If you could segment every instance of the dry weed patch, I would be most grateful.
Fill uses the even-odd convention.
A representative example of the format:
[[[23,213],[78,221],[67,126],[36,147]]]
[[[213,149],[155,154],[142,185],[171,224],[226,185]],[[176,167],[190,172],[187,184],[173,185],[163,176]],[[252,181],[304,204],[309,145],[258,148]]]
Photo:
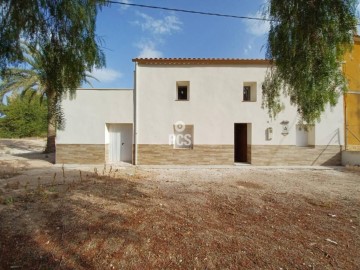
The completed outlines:
[[[297,177],[304,177],[301,182],[293,182],[294,172],[287,179],[287,172],[217,171],[206,170],[189,172],[168,170],[148,171],[132,168],[126,170],[107,167],[90,171],[69,170],[63,168],[45,180],[40,176],[18,186],[9,186],[0,196],[13,199],[0,207],[0,269],[204,269],[355,269],[359,266],[360,234],[360,208],[358,175],[344,172],[324,173],[300,172]],[[312,187],[321,184],[317,190]],[[341,182],[343,176],[347,183]],[[323,191],[324,185],[329,190]]]

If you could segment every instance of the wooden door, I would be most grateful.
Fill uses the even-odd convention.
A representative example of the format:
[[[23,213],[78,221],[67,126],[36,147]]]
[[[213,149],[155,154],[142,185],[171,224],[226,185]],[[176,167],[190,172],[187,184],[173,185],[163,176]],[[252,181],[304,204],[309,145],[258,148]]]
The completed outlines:
[[[245,123],[235,123],[234,126],[234,156],[235,162],[247,162],[247,124]]]

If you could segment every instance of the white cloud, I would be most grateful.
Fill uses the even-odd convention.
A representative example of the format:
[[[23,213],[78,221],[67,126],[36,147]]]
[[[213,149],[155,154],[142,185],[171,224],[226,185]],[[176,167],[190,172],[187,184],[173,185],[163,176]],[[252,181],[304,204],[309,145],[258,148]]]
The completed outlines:
[[[135,24],[140,25],[143,31],[149,31],[153,34],[161,34],[159,35],[168,34],[172,34],[173,32],[180,31],[182,23],[177,16],[173,15],[166,16],[161,19],[156,19],[144,13],[138,12],[137,14],[143,19],[140,21],[136,21]]]
[[[165,36],[170,35],[174,33],[182,30],[182,24],[183,24],[177,16],[173,14],[160,18],[156,18],[144,13],[137,12],[138,20],[133,23],[140,27],[143,31],[147,32],[147,37],[135,45],[140,51],[138,57],[143,58],[159,58],[163,57],[163,53],[157,49],[157,47],[166,43]]]
[[[160,51],[156,49],[156,47],[155,43],[150,41],[145,41],[147,42],[141,42],[135,45],[140,49],[141,49],[138,57],[141,58],[159,58],[163,57],[163,53]]]
[[[260,36],[264,35],[268,33],[270,29],[270,24],[268,21],[252,20],[246,20],[245,23],[247,27],[246,31],[251,34],[255,36]],[[257,11],[256,14],[250,14],[247,16],[252,17],[262,18],[262,13],[259,11]]]
[[[246,55],[247,56],[252,49],[252,44],[248,44],[246,48],[244,50],[244,55]]]
[[[115,70],[109,68],[105,68],[103,69],[94,69],[90,75],[94,77],[100,82],[112,82],[122,77],[123,75],[123,74]]]
[[[129,6],[127,5],[120,5],[120,8],[123,10],[125,10],[129,8]],[[133,3],[129,0],[123,0],[120,2],[127,3],[125,4]]]

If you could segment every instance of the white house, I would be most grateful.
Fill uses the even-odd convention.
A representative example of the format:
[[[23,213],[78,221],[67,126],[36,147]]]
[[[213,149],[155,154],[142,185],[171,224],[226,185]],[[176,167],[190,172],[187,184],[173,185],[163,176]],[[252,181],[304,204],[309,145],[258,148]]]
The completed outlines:
[[[208,164],[231,164],[242,162],[257,165],[340,165],[344,134],[343,98],[339,99],[337,106],[327,109],[319,123],[305,130],[299,129],[296,108],[284,97],[285,110],[274,120],[270,119],[266,110],[261,108],[262,98],[261,86],[270,63],[266,60],[224,59],[135,59],[135,90],[95,89],[77,91],[76,99],[63,101],[66,124],[65,131],[58,131],[56,163],[99,163],[125,161],[138,165],[149,164],[185,164],[189,165]]]
[[[110,135],[114,134],[116,130],[123,129],[122,135],[123,139],[127,139],[126,143],[122,147],[121,152],[123,160],[132,162],[133,111],[133,89],[77,89],[75,100],[65,99],[62,104],[65,117],[65,130],[62,131],[58,130],[56,140],[56,163],[82,163],[87,164],[108,162],[111,160],[119,160],[121,145],[116,145],[112,147],[120,150],[115,153],[109,152],[109,144],[111,138],[112,144],[121,142],[112,140],[116,137],[110,138]],[[115,156],[110,158],[110,153]]]

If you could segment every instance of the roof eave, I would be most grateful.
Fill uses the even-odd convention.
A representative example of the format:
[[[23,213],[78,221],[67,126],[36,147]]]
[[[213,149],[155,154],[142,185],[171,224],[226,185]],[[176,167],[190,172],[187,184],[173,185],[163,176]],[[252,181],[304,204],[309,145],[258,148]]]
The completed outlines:
[[[238,64],[245,65],[267,65],[271,64],[271,61],[267,59],[242,59],[210,58],[135,58],[131,61],[141,64],[164,65],[195,65],[193,64],[202,65],[240,65]]]

